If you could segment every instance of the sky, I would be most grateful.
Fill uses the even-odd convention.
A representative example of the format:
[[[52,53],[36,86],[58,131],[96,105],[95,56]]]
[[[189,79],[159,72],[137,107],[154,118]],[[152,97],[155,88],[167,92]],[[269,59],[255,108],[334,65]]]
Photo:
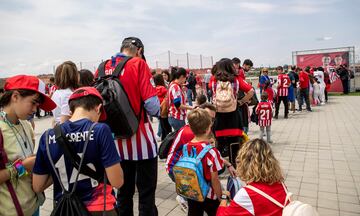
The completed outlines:
[[[183,0],[179,1],[157,0],[141,0],[137,1],[107,0],[98,1],[92,0],[10,0],[0,0],[0,77],[6,77],[18,74],[44,74],[53,73],[55,66],[67,60],[75,61],[79,67],[94,70],[101,61],[110,57],[119,51],[122,39],[129,36],[138,36],[145,44],[145,54],[151,67],[155,67],[157,62],[160,67],[168,67],[168,50],[170,50],[171,64],[184,64],[186,60],[186,52],[190,53],[190,61],[199,63],[201,53],[204,57],[203,66],[211,65],[209,56],[213,56],[214,61],[224,57],[238,57],[242,60],[249,58],[253,60],[255,66],[273,66],[291,63],[292,51],[301,50],[355,46],[358,60],[360,55],[359,0],[249,0],[243,1],[217,0]]]

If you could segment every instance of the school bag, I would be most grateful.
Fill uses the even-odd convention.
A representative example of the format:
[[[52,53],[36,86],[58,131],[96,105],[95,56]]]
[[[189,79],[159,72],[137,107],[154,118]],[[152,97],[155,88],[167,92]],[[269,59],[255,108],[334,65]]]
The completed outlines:
[[[247,185],[242,181],[241,181],[239,177],[235,177],[229,176],[227,180],[227,188],[226,186],[227,192],[228,190],[230,194],[230,198],[233,199],[238,191],[244,186]]]
[[[173,175],[175,179],[176,187],[176,193],[185,198],[200,202],[204,202],[207,195],[210,187],[210,183],[206,181],[204,177],[203,168],[201,160],[212,147],[211,145],[208,145],[203,148],[201,152],[197,155],[195,146],[191,149],[190,155],[187,149],[188,144],[185,144],[182,150],[183,154],[179,160],[173,168]]]
[[[118,64],[115,69],[111,75],[105,75],[105,66],[109,60],[103,62],[99,65],[98,70],[98,78],[94,84],[94,86],[100,93],[103,98],[103,105],[108,117],[105,121],[106,124],[108,124],[114,134],[115,137],[123,139],[132,137],[136,132],[138,130],[142,107],[141,104],[140,112],[139,116],[136,115],[131,105],[127,94],[119,78],[119,76],[123,71],[125,65],[132,57],[124,57]]]
[[[101,177],[94,171],[86,165],[83,162],[89,140],[90,134],[96,124],[97,123],[93,123],[89,129],[89,133],[87,136],[84,144],[81,159],[66,139],[60,125],[55,126],[54,131],[57,144],[61,147],[64,152],[64,155],[66,159],[70,160],[71,164],[78,170],[75,181],[71,191],[70,190],[66,190],[61,180],[61,179],[52,159],[49,147],[49,129],[46,133],[46,150],[48,158],[60,185],[62,189],[63,195],[57,203],[52,212],[50,216],[61,216],[65,215],[80,216],[91,216],[90,212],[89,212],[84,204],[75,192],[79,177],[80,173],[89,176],[94,179],[100,181]],[[106,178],[104,173],[104,209],[105,211],[106,195]]]
[[[164,99],[160,105],[160,117],[163,118],[168,118],[169,104],[169,100],[168,95],[167,93]]]
[[[253,186],[249,185],[245,186],[246,187],[261,195],[276,205],[283,209],[282,214],[284,216],[318,216],[318,214],[314,208],[311,205],[303,203],[299,201],[295,200],[291,200],[292,193],[288,192],[284,184],[282,182],[282,185],[286,193],[286,197],[284,205],[280,203],[269,195],[257,188]],[[289,200],[291,202],[290,203],[286,205],[286,204]]]
[[[166,159],[169,153],[169,151],[174,141],[179,130],[175,130],[167,135],[163,141],[162,141],[160,145],[158,154],[160,159]]]
[[[226,82],[222,81],[218,81],[216,84],[216,92],[214,100],[216,108],[217,108],[217,112],[222,113],[227,113],[235,111],[237,106],[237,100],[234,94],[234,90],[231,82],[227,81]]]

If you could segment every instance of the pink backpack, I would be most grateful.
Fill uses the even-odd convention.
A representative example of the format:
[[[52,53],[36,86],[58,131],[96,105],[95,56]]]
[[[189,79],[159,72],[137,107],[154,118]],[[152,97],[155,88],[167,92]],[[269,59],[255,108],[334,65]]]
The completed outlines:
[[[220,81],[219,80],[216,84],[216,92],[214,99],[214,103],[217,109],[217,112],[222,113],[226,113],[235,111],[237,106],[237,100],[234,93],[234,89],[231,82],[227,81],[226,82]]]

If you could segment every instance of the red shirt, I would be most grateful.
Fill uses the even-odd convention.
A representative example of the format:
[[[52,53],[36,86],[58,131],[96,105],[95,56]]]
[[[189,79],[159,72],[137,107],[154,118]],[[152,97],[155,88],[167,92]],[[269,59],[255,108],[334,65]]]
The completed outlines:
[[[300,87],[301,89],[305,89],[309,88],[309,76],[307,72],[301,71],[299,74],[299,81]]]
[[[172,169],[175,164],[176,164],[180,157],[179,156],[180,151],[181,151],[184,144],[188,143],[195,137],[189,125],[186,125],[179,130],[169,151],[165,165],[166,170],[168,174],[172,175]]]
[[[290,87],[291,83],[291,82],[287,74],[279,74],[278,77],[278,96],[288,96],[288,88]]]
[[[245,80],[246,79],[245,74],[245,70],[244,72],[243,68],[240,67],[238,71],[238,77],[243,80]]]
[[[211,181],[211,173],[220,171],[223,167],[224,166],[224,162],[221,156],[219,151],[215,148],[210,149],[201,160],[203,168],[203,174],[205,179],[209,182]],[[196,147],[196,153],[199,154],[206,145],[210,145],[209,143],[205,142],[189,142],[187,147],[189,153],[192,149],[192,147]],[[217,198],[212,187],[210,187],[210,189],[208,193],[207,198],[214,200],[218,199]],[[182,149],[179,154],[179,157],[183,156],[182,155]]]
[[[172,82],[168,90],[169,100],[169,112],[168,116],[180,120],[185,120],[186,118],[186,110],[175,107],[174,100],[180,100],[180,101],[182,105],[186,105],[185,93],[182,90],[182,89],[178,83],[174,82]]]
[[[153,80],[150,70],[146,62],[140,58],[134,57],[127,62],[122,73],[118,76],[124,87],[124,89],[128,96],[131,105],[136,115],[140,114],[141,103],[150,98],[156,95],[156,90],[152,84]],[[137,132],[131,138],[125,139],[117,139],[120,157],[123,160],[142,160],[155,158],[157,155],[157,146],[152,128],[150,123],[148,117],[142,114]],[[116,66],[123,57],[116,57],[116,62],[113,66],[110,59],[105,66],[105,74],[110,75],[114,71]],[[98,76],[97,72],[96,70],[95,77]]]
[[[272,88],[270,87],[267,88],[263,90],[263,91],[267,93],[268,95],[268,102],[273,103],[274,99],[274,92]]]
[[[270,102],[266,101],[262,101],[257,105],[256,112],[257,116],[258,114],[258,123],[260,127],[262,127],[271,126],[272,116],[272,105]]]
[[[283,209],[273,203],[261,195],[248,188],[242,187],[236,194],[234,198],[228,207],[219,206],[216,216],[220,216],[254,216],[252,215],[261,216],[281,216]],[[269,195],[280,203],[285,203],[286,193],[281,183],[275,183],[270,185],[263,183],[250,183],[250,185],[259,189]]]
[[[160,103],[161,104],[165,98],[167,93],[167,89],[163,86],[156,86],[156,92],[159,99]]]

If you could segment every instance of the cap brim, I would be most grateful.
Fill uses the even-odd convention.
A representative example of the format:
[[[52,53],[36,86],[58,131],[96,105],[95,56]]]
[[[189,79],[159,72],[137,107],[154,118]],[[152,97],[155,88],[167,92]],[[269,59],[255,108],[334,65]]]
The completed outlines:
[[[105,121],[107,119],[107,115],[105,110],[103,106],[101,108],[101,114],[99,120],[100,121]]]
[[[45,111],[51,111],[56,108],[57,105],[56,104],[51,98],[44,94],[40,92],[38,93],[42,95],[44,99],[43,103],[39,105],[39,109],[40,108]]]

